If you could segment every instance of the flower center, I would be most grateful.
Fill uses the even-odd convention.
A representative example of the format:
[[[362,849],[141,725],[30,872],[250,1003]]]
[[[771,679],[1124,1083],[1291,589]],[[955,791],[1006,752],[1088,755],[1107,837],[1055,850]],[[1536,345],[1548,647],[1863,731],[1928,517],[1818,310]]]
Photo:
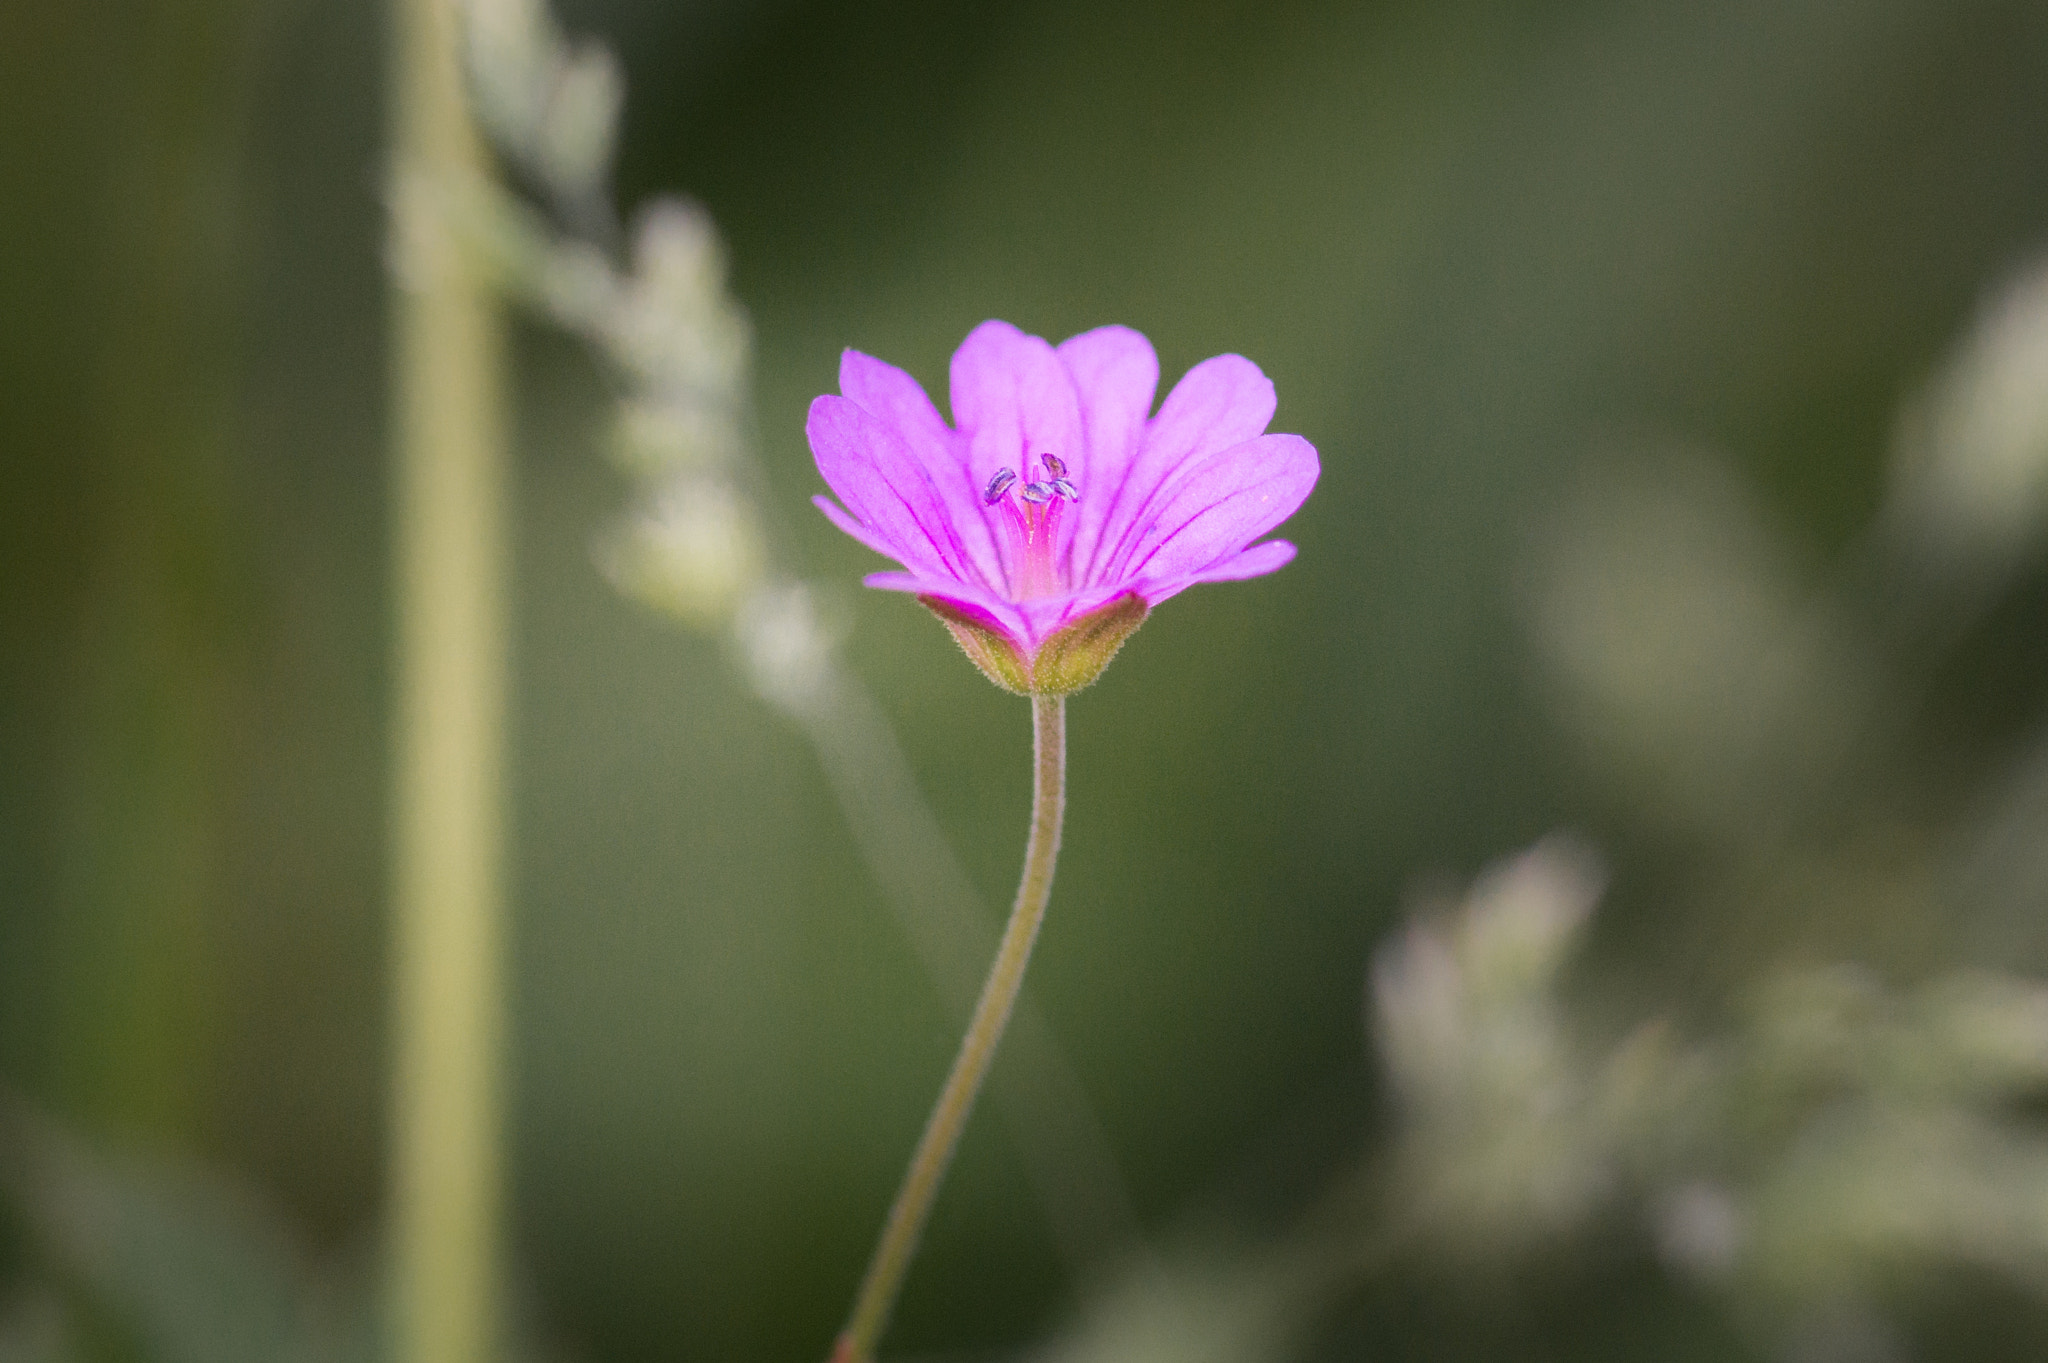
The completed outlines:
[[[1079,500],[1079,491],[1068,478],[1065,463],[1051,453],[1039,455],[1047,478],[1019,484],[1017,473],[1006,467],[997,471],[984,488],[984,503],[1001,506],[1004,513],[1000,518],[1009,541],[1013,596],[1019,601],[1058,593],[1064,587],[1055,554],[1064,505]]]

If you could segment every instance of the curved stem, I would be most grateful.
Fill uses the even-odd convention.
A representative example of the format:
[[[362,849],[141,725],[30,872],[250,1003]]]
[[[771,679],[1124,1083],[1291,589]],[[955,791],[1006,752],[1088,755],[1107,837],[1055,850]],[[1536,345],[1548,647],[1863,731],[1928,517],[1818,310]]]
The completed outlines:
[[[798,723],[815,750],[864,859],[935,986],[962,1027],[969,1019],[1001,933],[1002,921],[988,915],[919,790],[890,723],[864,687],[829,658],[820,658],[800,689],[762,688],[763,696]],[[1049,1232],[1077,1279],[1108,1262],[1146,1256],[1140,1222],[1106,1133],[1086,1091],[1029,990],[1023,990],[1014,1005],[1002,1043],[1004,1070],[990,1072],[987,1092],[1038,1196]]]
[[[1014,1005],[1048,900],[1059,847],[1064,801],[1064,697],[1033,697],[1035,798],[1020,888],[1000,945],[952,1069],[920,1139],[875,1250],[846,1327],[834,1347],[832,1363],[868,1363],[883,1332],[934,1201]]]

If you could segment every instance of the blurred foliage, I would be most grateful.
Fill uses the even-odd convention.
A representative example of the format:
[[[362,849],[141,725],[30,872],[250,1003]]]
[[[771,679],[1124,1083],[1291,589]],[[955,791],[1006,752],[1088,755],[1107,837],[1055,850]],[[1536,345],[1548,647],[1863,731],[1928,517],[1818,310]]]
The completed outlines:
[[[2033,3],[1165,5],[586,2],[563,25],[610,40],[630,81],[617,148],[623,196],[687,185],[719,224],[750,316],[762,534],[814,578],[852,582],[867,556],[812,518],[799,414],[852,344],[936,381],[957,338],[990,314],[1051,336],[1121,320],[1153,336],[1169,374],[1224,349],[1256,358],[1327,468],[1286,574],[1189,596],[1074,710],[1072,836],[1034,982],[1152,1225],[1178,1246],[1163,1274],[1067,1282],[1000,1126],[974,1129],[901,1313],[901,1347],[981,1352],[1049,1336],[1072,1355],[1320,1353],[1398,1358],[2038,1358],[2042,1348],[2036,976],[2048,971],[2041,710],[2048,618],[2028,417],[2038,279],[1982,300],[2048,239],[2048,21]],[[374,1228],[379,1168],[384,262],[375,11],[325,0],[0,10],[7,480],[0,498],[0,1075],[90,1134],[64,1148],[153,1147],[144,1160],[64,1159],[218,1229],[251,1194],[185,1196],[188,1160],[231,1169],[304,1234],[293,1252],[259,1235],[251,1282],[349,1258]],[[518,1242],[546,1325],[588,1358],[815,1356],[830,1333],[954,1037],[947,1011],[869,880],[808,748],[739,685],[716,644],[654,629],[592,570],[588,546],[623,494],[599,460],[617,383],[538,335],[523,348],[517,815]],[[1561,824],[1600,846],[1611,874],[1601,912],[1535,915],[1565,937],[1445,1035],[1514,1087],[1426,1084],[1376,1002],[1392,1069],[1377,1080],[1357,1023],[1361,975],[1417,868],[1473,869]],[[1025,804],[1024,726],[914,607],[846,594],[847,658],[885,706],[971,882],[992,898],[1012,877]],[[92,1288],[32,1204],[69,1187],[49,1174],[20,1186],[0,1251],[0,1350],[116,1357],[129,1337],[76,1305]],[[1379,945],[1380,978],[1438,998],[1484,946],[1477,906]],[[573,85],[600,105],[617,72],[584,55]]]
[[[4,893],[13,911],[0,928],[10,1072],[26,1071],[98,1121],[185,1139],[204,1128],[218,1006],[213,918],[231,735],[251,592],[230,449],[238,421],[229,355],[236,293],[234,181],[226,171],[247,118],[239,82],[216,79],[246,56],[249,7],[223,4],[189,16],[174,4],[131,3],[66,20],[17,12],[4,18],[12,200],[6,258],[9,478],[0,499],[6,714]]]

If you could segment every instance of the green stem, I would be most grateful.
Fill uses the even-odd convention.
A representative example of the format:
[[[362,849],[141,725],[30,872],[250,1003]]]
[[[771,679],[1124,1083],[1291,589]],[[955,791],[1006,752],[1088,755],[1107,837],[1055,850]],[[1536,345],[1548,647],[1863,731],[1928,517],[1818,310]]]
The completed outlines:
[[[915,1151],[872,1258],[847,1325],[832,1351],[833,1363],[868,1363],[884,1330],[927,1219],[1015,1003],[1049,897],[1058,852],[1064,804],[1065,727],[1064,697],[1033,697],[1035,779],[1032,818],[1020,886],[1004,935],[951,1071]]]
[[[392,1354],[397,1363],[483,1363],[494,1356],[501,1165],[503,711],[506,682],[505,410],[500,310],[442,222],[422,212],[422,194],[468,183],[484,165],[464,104],[454,0],[393,0],[394,335],[397,651],[394,854],[392,1223],[395,1283]]]

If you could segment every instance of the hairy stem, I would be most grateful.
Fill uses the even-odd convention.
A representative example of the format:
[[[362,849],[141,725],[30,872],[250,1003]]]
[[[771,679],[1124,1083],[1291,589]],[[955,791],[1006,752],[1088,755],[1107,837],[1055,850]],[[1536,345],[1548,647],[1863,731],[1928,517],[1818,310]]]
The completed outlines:
[[[924,1226],[1015,1003],[1048,901],[1059,847],[1064,801],[1065,724],[1064,697],[1034,697],[1034,800],[1021,884],[1004,935],[951,1071],[915,1151],[872,1258],[847,1325],[834,1348],[833,1363],[864,1363],[871,1359],[897,1297]]]
[[[845,819],[871,871],[942,998],[963,1024],[970,1017],[1002,926],[984,908],[924,800],[886,717],[859,681],[828,661],[819,664],[802,696],[772,695],[770,701],[800,724],[830,779]],[[1146,1254],[1138,1218],[1106,1133],[1060,1043],[1026,989],[1017,997],[1003,1041],[1004,1069],[989,1076],[989,1093],[1037,1195],[1050,1232],[1076,1280],[1107,1262]]]

